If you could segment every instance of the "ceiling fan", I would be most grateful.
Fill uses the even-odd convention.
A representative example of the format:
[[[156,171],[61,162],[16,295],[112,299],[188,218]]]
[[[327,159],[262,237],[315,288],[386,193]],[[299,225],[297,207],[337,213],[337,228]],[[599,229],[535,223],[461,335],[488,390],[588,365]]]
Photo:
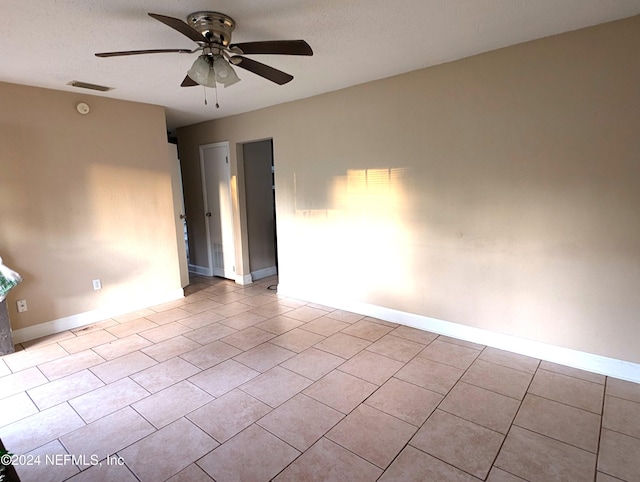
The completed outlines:
[[[265,64],[243,56],[253,54],[271,54],[312,56],[313,52],[310,46],[303,40],[278,40],[250,42],[231,44],[231,37],[236,25],[232,18],[222,13],[206,11],[200,11],[189,15],[186,22],[180,19],[152,13],[148,15],[183,34],[198,44],[198,47],[192,50],[184,49],[159,49],[96,53],[97,57],[109,57],[161,53],[192,53],[201,52],[181,84],[182,87],[201,85],[215,88],[218,82],[226,87],[234,84],[240,80],[231,65],[242,68],[280,85],[290,82],[293,76]]]

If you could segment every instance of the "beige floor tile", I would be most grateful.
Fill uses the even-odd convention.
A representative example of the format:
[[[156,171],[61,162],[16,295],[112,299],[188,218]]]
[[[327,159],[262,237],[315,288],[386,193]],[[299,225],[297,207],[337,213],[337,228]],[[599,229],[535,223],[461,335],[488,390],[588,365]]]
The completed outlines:
[[[158,343],[169,339],[192,331],[189,327],[183,325],[177,322],[172,322],[167,324],[148,330],[139,333],[139,335],[154,343]]]
[[[151,393],[155,393],[188,378],[200,372],[199,368],[182,359],[177,357],[158,364],[137,373],[131,376],[132,379]]]
[[[487,478],[487,482],[527,482],[523,479],[494,466],[491,470]]]
[[[561,374],[578,378],[595,383],[605,384],[606,376],[575,368],[570,367],[546,361],[542,360],[540,364],[539,368]]]
[[[591,412],[533,395],[527,394],[515,420],[514,424],[527,429],[588,451],[597,453],[600,431],[600,416]]]
[[[454,386],[463,374],[463,370],[429,360],[423,357],[416,357],[408,363],[396,373],[395,377],[400,379],[417,385],[444,395]]]
[[[506,434],[520,406],[520,402],[512,398],[472,385],[462,382],[458,382],[440,405],[440,409],[464,419],[501,433]]]
[[[363,319],[365,321],[373,322],[394,329],[401,325],[400,324],[393,322],[373,317],[368,316]]]
[[[156,312],[148,308],[144,308],[146,309],[139,310],[121,315],[113,317],[113,319],[120,323],[123,323],[147,316]]]
[[[169,359],[186,353],[201,347],[203,345],[183,336],[177,336],[141,350],[144,353],[159,362],[165,361]]]
[[[77,336],[81,336],[93,332],[106,329],[114,326],[118,324],[117,320],[112,319],[108,319],[99,322],[87,325],[77,328],[70,330]]]
[[[243,351],[248,350],[265,342],[277,336],[272,333],[253,327],[249,327],[227,336],[220,340]]]
[[[136,334],[134,334],[93,348],[92,350],[97,353],[106,360],[111,360],[136,351],[149,346],[153,344],[146,339]]]
[[[616,478],[598,471],[596,474],[596,482],[620,482],[621,479]]]
[[[327,314],[326,311],[308,306],[302,306],[287,312],[282,316],[286,316],[302,322],[308,322],[321,317]]]
[[[201,347],[183,354],[181,358],[204,370],[220,363],[241,353],[239,349],[220,341],[215,341]]]
[[[340,366],[340,370],[375,384],[380,385],[384,383],[399,370],[405,365],[402,362],[371,352],[363,350]]]
[[[432,481],[469,482],[477,482],[478,479],[444,462],[409,445],[408,444],[394,461],[379,480],[381,482],[419,482]]]
[[[383,469],[389,465],[406,444],[416,431],[416,427],[366,405],[361,405],[329,431],[326,437]]]
[[[280,315],[278,315],[256,325],[256,327],[275,334],[280,335],[300,326],[301,326],[305,323]]]
[[[67,339],[73,338],[76,336],[70,329],[65,331],[45,336],[33,340],[22,342],[21,344],[25,350],[35,349],[38,348]]]
[[[172,386],[150,396],[131,405],[131,407],[143,416],[157,428],[161,428],[213,400],[213,397],[188,381],[184,380]]]
[[[282,297],[278,294],[278,300],[281,304],[294,308],[298,308],[307,304],[307,302],[293,298],[287,297]]]
[[[635,402],[640,403],[640,384],[614,378],[608,377],[606,383],[606,394],[609,395]]]
[[[192,315],[186,318],[178,320],[179,323],[188,327],[194,330],[207,326],[225,319],[225,317],[221,315],[211,311],[207,311],[194,315]]]
[[[107,329],[108,332],[119,338],[124,338],[142,331],[158,327],[159,325],[146,318],[138,318],[133,320],[118,324]]]
[[[14,374],[3,376],[5,377],[0,378],[0,400],[16,394],[44,384],[48,382],[47,378],[35,367],[33,367]]]
[[[600,451],[597,464],[597,470],[625,481],[638,481],[640,472],[640,439],[606,429],[603,429],[600,444]]]
[[[494,464],[503,470],[532,482],[547,482],[551,480],[582,481],[593,481],[595,471],[596,455],[578,448],[521,428],[513,425]]]
[[[538,370],[532,381],[528,391],[533,394],[596,413],[601,414],[602,410],[604,391],[604,386],[599,384],[544,370]]]
[[[481,351],[486,348],[486,346],[457,338],[447,336],[443,335],[436,336],[438,340],[443,341],[465,347]]]
[[[90,349],[82,351],[54,361],[43,364],[38,367],[47,378],[52,381],[93,366],[103,363],[106,360]]]
[[[418,427],[420,427],[442,400],[444,396],[410,383],[392,377],[365,401],[366,404]]]
[[[164,481],[182,470],[215,448],[218,444],[204,432],[185,418],[180,418],[175,422],[142,439],[119,452],[132,472],[143,482],[151,482]]]
[[[465,373],[461,380],[467,383],[499,393],[515,399],[522,400],[532,379],[532,375],[524,372],[481,360],[476,360]]]
[[[242,303],[249,305],[253,307],[260,307],[274,302],[274,299],[272,295],[258,294],[253,296],[249,296],[242,300]]]
[[[458,345],[439,340],[434,340],[421,352],[419,356],[424,357],[436,362],[452,366],[461,369],[467,369],[478,356],[480,352],[476,350]]]
[[[452,465],[483,480],[486,478],[504,439],[504,435],[437,409],[429,418],[411,441],[411,445]]]
[[[138,480],[128,468],[124,465],[118,465],[117,463],[109,464],[104,463],[103,465],[96,465],[84,470],[79,474],[69,479],[69,482],[138,482]]]
[[[138,351],[136,351],[90,368],[91,371],[101,379],[104,383],[110,383],[146,369],[158,363],[150,357]]]
[[[2,441],[5,447],[12,453],[18,455],[24,454],[32,450],[56,439],[80,427],[85,424],[78,414],[66,403],[62,403],[46,410],[42,411],[6,426],[2,428]]]
[[[633,437],[640,438],[640,403],[638,403],[611,396],[605,396],[604,413],[602,423],[603,428],[613,430]]]
[[[203,389],[215,397],[219,397],[257,376],[261,373],[251,369],[233,360],[227,360],[202,372],[190,378],[191,382]]]
[[[214,482],[197,464],[193,463],[166,481],[169,482]]]
[[[326,316],[322,316],[305,324],[300,328],[323,336],[329,336],[349,326],[349,323],[344,322],[330,318]]]
[[[223,316],[228,317],[233,316],[250,310],[254,307],[235,301],[230,303],[225,304],[222,306],[210,310]],[[216,299],[215,297],[211,299]]]
[[[213,323],[184,334],[184,336],[204,345],[218,340],[233,333],[237,332],[237,330],[219,323]]]
[[[393,330],[393,328],[369,321],[364,319],[350,325],[350,326],[343,330],[342,333],[364,339],[371,342],[376,341],[388,333]]]
[[[312,384],[312,381],[287,369],[280,367],[275,367],[238,387],[242,390],[272,407],[277,407]]]
[[[296,355],[296,353],[270,343],[263,343],[234,357],[235,360],[251,368],[260,372],[264,372],[285,361]]]
[[[213,287],[206,290],[210,295],[210,299],[222,304],[226,305],[235,302],[239,302],[249,297],[244,294],[234,291],[228,291],[228,288]]]
[[[343,414],[303,394],[298,394],[269,413],[256,423],[302,452],[306,450],[325,434],[345,416]]]
[[[360,338],[342,333],[337,333],[313,345],[317,348],[345,359],[350,358],[364,349],[372,343]]]
[[[125,378],[112,383],[75,398],[68,402],[83,419],[88,423],[93,422],[103,417],[119,410],[149,395],[149,392],[128,378]]]
[[[71,454],[89,463],[96,458],[101,461],[154,432],[154,427],[130,407],[125,407],[92,423],[81,427],[61,437],[60,440]],[[82,470],[87,466],[81,465]]]
[[[81,395],[105,385],[101,380],[88,370],[84,370],[68,376],[28,390],[27,393],[37,406],[39,410],[43,410]]]
[[[191,303],[188,303],[182,306],[181,309],[188,312],[192,314],[197,314],[205,312],[213,309],[222,306],[222,304],[210,299],[205,298]]]
[[[303,330],[299,328],[295,328],[270,340],[270,342],[289,350],[299,353],[320,342],[325,339],[323,336]]]
[[[9,369],[4,361],[0,357],[0,378],[10,374],[12,373],[10,369]]]
[[[3,360],[13,373],[27,369],[43,363],[62,358],[69,355],[58,343],[43,346],[39,348],[33,348],[29,350],[22,350],[9,355],[4,356]]]
[[[322,438],[300,456],[274,479],[275,482],[297,482],[306,481],[329,482],[372,482],[378,479],[383,470],[326,438]]]
[[[504,366],[526,372],[527,373],[534,374],[541,360],[526,356],[491,347],[487,347],[482,352],[478,359]]]
[[[174,308],[149,315],[145,317],[149,320],[158,325],[165,325],[185,318],[193,314],[197,314],[185,310],[184,306],[179,308]]]
[[[214,479],[218,482],[239,481],[268,482],[293,461],[300,453],[292,447],[257,425],[252,425],[198,461],[198,465]]]
[[[60,346],[65,349],[68,353],[73,354],[107,343],[117,340],[117,338],[110,333],[104,330],[100,330],[65,340],[59,342]]]
[[[376,385],[335,369],[306,389],[303,393],[341,412],[346,414],[350,412],[370,395],[378,388]]]
[[[253,326],[257,324],[267,320],[267,318],[263,316],[247,311],[222,319],[219,323],[235,329],[236,330],[242,330]]]
[[[395,328],[390,334],[399,337],[422,344],[426,346],[436,339],[438,335],[427,331],[407,326],[402,325]]]
[[[335,310],[336,309],[332,307],[318,303],[316,303],[311,302],[306,305],[309,307],[317,309],[322,310],[328,313],[331,312]]]
[[[426,347],[425,345],[418,343],[399,337],[389,334],[384,336],[374,343],[368,346],[366,350],[406,363],[410,360]]]
[[[281,366],[297,373],[311,380],[317,380],[346,361],[337,356],[321,350],[311,347],[282,363]]]
[[[159,313],[172,310],[180,307],[187,303],[186,299],[184,298],[168,302],[153,306],[150,308],[153,313]],[[188,294],[186,290],[185,289],[185,294]],[[189,289],[189,287],[186,288]]]
[[[225,442],[271,411],[271,407],[238,389],[234,389],[189,414],[187,417],[202,429],[221,443]]]
[[[21,392],[6,398],[0,399],[0,427],[4,426],[32,415],[38,412],[38,409],[26,392]]]
[[[58,440],[54,440],[46,444],[31,451],[26,455],[29,461],[34,463],[22,465],[14,465],[19,478],[25,482],[29,481],[52,482],[62,481],[78,473],[80,469],[70,461],[65,460],[65,456],[68,456],[67,452]]]
[[[335,310],[325,315],[325,316],[333,319],[351,324],[356,322],[366,317],[365,316],[347,311],[341,310]]]
[[[293,308],[284,305],[272,299],[269,303],[250,309],[251,312],[265,317],[270,318],[280,315],[292,310]]]

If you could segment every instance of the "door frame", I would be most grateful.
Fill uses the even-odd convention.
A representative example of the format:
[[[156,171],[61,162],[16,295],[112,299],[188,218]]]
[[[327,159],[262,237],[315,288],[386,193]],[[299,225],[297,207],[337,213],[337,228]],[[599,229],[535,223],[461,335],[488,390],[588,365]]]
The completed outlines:
[[[199,150],[200,164],[202,184],[203,202],[205,221],[205,228],[208,263],[207,273],[201,273],[206,276],[222,276],[229,279],[236,279],[236,257],[235,236],[233,200],[231,177],[230,153],[228,141],[218,142],[200,145]],[[229,176],[226,180],[229,190],[229,205],[231,209],[230,217],[231,223],[230,229],[233,237],[232,243],[234,264],[232,270],[234,275],[229,278],[228,275],[220,275],[215,273],[212,247],[210,222],[206,217],[206,213],[210,211],[208,198],[204,154],[205,149],[212,148],[218,148],[223,146],[226,150],[226,159],[229,167],[228,170]]]

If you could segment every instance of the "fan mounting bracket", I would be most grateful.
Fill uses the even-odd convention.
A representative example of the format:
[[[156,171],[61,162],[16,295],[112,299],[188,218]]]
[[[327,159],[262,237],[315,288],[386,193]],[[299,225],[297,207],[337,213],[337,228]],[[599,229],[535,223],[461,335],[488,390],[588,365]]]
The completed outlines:
[[[187,22],[190,26],[203,35],[204,39],[209,43],[213,43],[220,44],[225,47],[229,45],[231,41],[231,35],[236,25],[234,20],[230,17],[224,14],[218,12],[204,11],[200,11],[190,14],[187,18]]]

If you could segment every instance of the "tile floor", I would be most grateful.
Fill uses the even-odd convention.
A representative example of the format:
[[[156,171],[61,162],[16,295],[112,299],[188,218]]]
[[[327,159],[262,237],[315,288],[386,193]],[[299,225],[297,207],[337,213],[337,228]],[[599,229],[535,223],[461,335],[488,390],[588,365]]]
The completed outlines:
[[[12,453],[25,456],[17,469],[22,481],[219,481],[467,481],[640,481],[640,385],[606,377],[294,299],[281,298],[267,287],[276,282],[272,277],[244,288],[222,279],[194,278],[184,299],[20,345],[17,353],[0,358],[0,438]]]

